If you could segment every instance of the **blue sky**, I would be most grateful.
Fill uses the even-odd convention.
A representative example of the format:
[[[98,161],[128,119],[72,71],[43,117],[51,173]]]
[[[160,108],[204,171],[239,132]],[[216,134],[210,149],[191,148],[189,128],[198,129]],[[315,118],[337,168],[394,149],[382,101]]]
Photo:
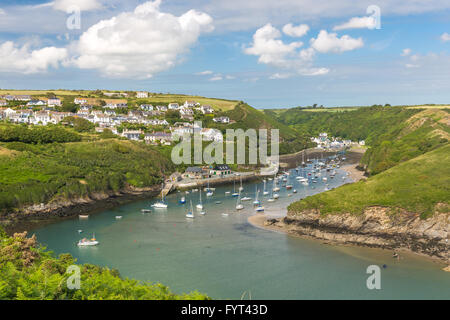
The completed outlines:
[[[243,100],[256,107],[289,107],[316,103],[328,106],[367,105],[378,103],[403,104],[450,103],[450,3],[432,0],[420,3],[403,0],[359,1],[357,6],[349,0],[336,1],[286,0],[281,3],[274,0],[243,1],[167,0],[160,2],[104,0],[4,1],[0,3],[0,88],[21,89],[97,89],[145,90],[156,92],[182,93]],[[73,14],[65,11],[75,3],[81,11],[81,29],[67,29],[66,22]],[[381,29],[376,28],[376,14],[365,11],[369,5],[376,5],[380,10]]]

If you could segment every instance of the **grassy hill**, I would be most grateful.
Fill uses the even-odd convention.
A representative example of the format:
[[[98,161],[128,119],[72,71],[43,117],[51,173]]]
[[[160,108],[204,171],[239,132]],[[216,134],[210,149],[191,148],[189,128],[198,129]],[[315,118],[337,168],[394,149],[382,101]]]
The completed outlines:
[[[289,212],[300,212],[307,209],[319,209],[322,214],[335,214],[344,213],[361,214],[366,207],[375,206],[383,206],[390,207],[393,215],[399,207],[409,212],[420,213],[422,218],[426,218],[437,212],[450,212],[450,145],[448,144],[413,159],[399,164],[366,180],[362,180],[353,184],[348,184],[335,189],[306,198],[289,206]]]
[[[174,168],[165,150],[135,142],[113,139],[85,142],[35,144],[19,142],[8,142],[0,143],[0,214],[25,205],[40,203],[46,203],[59,199],[69,199],[86,196],[95,192],[118,191],[127,186],[140,187],[148,187],[161,182],[163,174],[170,173]]]

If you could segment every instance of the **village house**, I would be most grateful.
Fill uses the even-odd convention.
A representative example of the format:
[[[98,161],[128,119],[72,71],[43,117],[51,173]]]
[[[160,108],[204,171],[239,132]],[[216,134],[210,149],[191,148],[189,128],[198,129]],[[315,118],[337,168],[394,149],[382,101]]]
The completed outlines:
[[[120,136],[125,137],[130,140],[134,140],[136,141],[140,140],[140,136],[144,133],[140,130],[131,130],[125,129]]]
[[[203,177],[203,169],[200,167],[188,167],[185,171],[182,176],[183,178],[196,179],[202,179]]]
[[[47,102],[47,105],[50,106],[61,106],[61,104],[62,104],[60,99],[58,98],[49,98]]]
[[[48,104],[45,101],[41,100],[32,100],[27,103],[27,106],[44,106]]]
[[[161,112],[166,112],[168,110],[166,106],[156,106],[156,110],[160,111]]]
[[[10,108],[8,108],[3,111],[6,118],[10,118],[12,116],[16,114],[16,111]]]
[[[128,107],[127,103],[119,103],[109,102],[111,103],[107,103],[104,107],[105,108],[113,109],[120,108],[126,108]]]
[[[229,124],[230,120],[229,117],[224,116],[220,116],[222,117],[213,118],[213,121],[217,123],[228,124]]]
[[[207,105],[204,105],[200,107],[200,111],[204,114],[213,114],[214,112],[213,108],[211,106]]]
[[[200,104],[194,101],[185,101],[183,105],[186,108],[193,108],[198,105]]]
[[[109,116],[115,116],[116,114],[117,113],[113,110],[105,110],[104,113],[105,114]]]
[[[93,122],[101,124],[101,123],[106,124],[110,123],[110,121],[111,121],[109,116],[105,114],[101,113],[98,113],[94,114]]]
[[[37,125],[40,124],[45,126],[46,125],[50,123],[51,123],[51,118],[49,112],[45,111],[37,111],[39,112],[35,112],[33,117],[31,118],[30,119],[30,123]]]
[[[137,92],[136,95],[136,97],[141,99],[144,98],[148,98],[148,92]]]
[[[153,105],[149,104],[142,104],[141,106],[140,104],[140,109],[146,111],[153,111]]]
[[[179,104],[177,103],[169,103],[168,108],[170,110],[179,110]]]
[[[210,128],[203,128],[201,131],[202,140],[207,141],[223,142],[223,137],[222,133],[218,130]]]
[[[32,100],[30,95],[7,95],[3,98],[9,101],[28,101]]]
[[[0,107],[7,106],[8,104],[8,102],[7,101],[2,99],[1,101],[0,99]]]
[[[152,133],[146,134],[144,140],[148,143],[154,143],[159,142],[162,144],[170,145],[170,144],[172,141],[172,135],[171,133],[159,132],[154,132]]]
[[[33,113],[29,110],[16,110],[15,113],[9,115],[9,119],[11,122],[18,123],[29,123],[29,120]]]
[[[210,171],[210,175],[213,176],[217,176],[224,177],[233,174],[232,170],[231,169],[228,165],[224,164],[219,164],[221,165],[217,165],[212,169]]]
[[[86,104],[88,103],[87,99],[83,98],[75,98],[74,101],[75,104],[80,105]]]
[[[74,116],[74,114],[70,112],[52,112],[50,115],[52,124],[53,123],[56,124],[60,122],[65,118],[70,116]]]
[[[117,92],[103,92],[104,95],[109,97],[120,96],[124,97],[128,97],[128,94],[127,93]]]

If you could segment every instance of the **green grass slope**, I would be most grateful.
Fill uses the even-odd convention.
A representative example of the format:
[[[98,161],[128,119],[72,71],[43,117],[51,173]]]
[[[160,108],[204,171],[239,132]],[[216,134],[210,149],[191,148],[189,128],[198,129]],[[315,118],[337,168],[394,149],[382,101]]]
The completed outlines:
[[[298,213],[307,209],[319,209],[322,214],[335,214],[344,213],[361,214],[365,208],[372,206],[386,206],[392,208],[392,213],[395,214],[395,210],[400,208],[412,212],[421,214],[421,218],[426,218],[437,212],[450,212],[450,145],[448,144],[413,159],[399,164],[364,181],[364,180],[352,184],[348,184],[332,190],[306,198],[289,206],[288,210],[292,213]]]
[[[128,186],[139,187],[148,187],[161,182],[164,173],[169,173],[173,170],[173,166],[167,155],[162,154],[162,150],[139,143],[114,139],[86,142],[37,144],[28,144],[21,142],[0,143],[0,213],[5,213],[12,209],[19,208],[25,205],[40,203],[46,203],[59,199],[69,199],[87,196],[95,192],[118,191]]]

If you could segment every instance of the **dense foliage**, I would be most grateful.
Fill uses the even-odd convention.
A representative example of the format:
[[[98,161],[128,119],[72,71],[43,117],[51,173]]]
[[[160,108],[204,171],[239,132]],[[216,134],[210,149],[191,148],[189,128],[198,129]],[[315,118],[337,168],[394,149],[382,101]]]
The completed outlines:
[[[15,150],[10,152],[0,152],[0,212],[30,204],[45,203],[59,198],[68,199],[87,196],[95,192],[118,191],[128,186],[139,187],[148,187],[161,182],[163,173],[170,173],[173,169],[172,163],[165,154],[160,153],[156,148],[136,142],[109,139],[92,142],[83,142],[64,144],[57,143],[44,145],[25,144],[20,142],[3,143],[3,150]]]
[[[81,136],[75,133],[60,127],[54,126],[39,126],[30,128],[26,126],[12,125],[0,127],[0,142],[18,142],[38,144],[43,144],[57,142],[74,142],[81,141]]]
[[[26,232],[9,237],[0,229],[0,300],[12,299],[25,300],[31,299],[86,300],[100,299],[117,300],[135,299],[158,300],[189,299],[209,299],[206,295],[196,292],[179,295],[173,293],[164,285],[121,278],[117,270],[97,266],[89,264],[77,265],[80,269],[80,289],[68,289],[67,281],[73,273],[67,272],[69,266],[76,265],[76,260],[69,254],[62,254],[57,257],[38,244],[35,236],[28,238]]]

